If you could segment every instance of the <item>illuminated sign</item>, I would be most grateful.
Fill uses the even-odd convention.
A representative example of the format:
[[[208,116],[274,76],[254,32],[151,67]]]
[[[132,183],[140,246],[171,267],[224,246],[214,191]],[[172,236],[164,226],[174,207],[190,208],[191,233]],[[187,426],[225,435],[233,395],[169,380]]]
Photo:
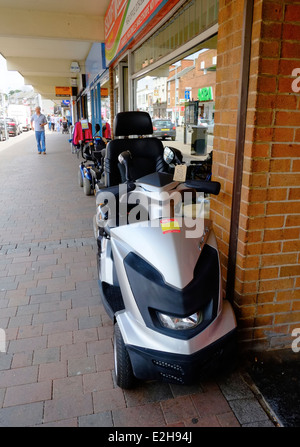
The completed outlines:
[[[198,97],[199,101],[203,102],[213,100],[213,91],[212,87],[204,87],[206,88],[199,89],[198,92]]]

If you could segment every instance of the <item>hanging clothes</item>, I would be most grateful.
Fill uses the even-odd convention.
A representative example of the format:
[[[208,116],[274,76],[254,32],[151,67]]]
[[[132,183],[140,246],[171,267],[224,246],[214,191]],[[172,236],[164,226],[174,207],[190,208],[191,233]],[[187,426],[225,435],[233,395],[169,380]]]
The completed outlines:
[[[92,127],[91,123],[88,123],[88,129],[84,129],[83,130],[82,125],[80,121],[76,123],[75,123],[73,135],[73,144],[74,146],[78,145],[80,141],[84,141],[93,140]]]

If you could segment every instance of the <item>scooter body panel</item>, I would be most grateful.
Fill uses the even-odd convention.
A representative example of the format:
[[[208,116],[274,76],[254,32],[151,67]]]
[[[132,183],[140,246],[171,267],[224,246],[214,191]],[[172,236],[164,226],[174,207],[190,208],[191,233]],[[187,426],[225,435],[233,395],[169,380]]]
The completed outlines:
[[[186,233],[191,227],[191,222],[185,222],[178,232],[163,233],[160,221],[158,226],[150,222],[119,227],[111,230],[111,248],[115,267],[125,307],[114,315],[118,324],[128,351],[135,376],[143,380],[158,379],[173,380],[177,383],[189,383],[195,379],[194,375],[189,371],[192,365],[199,367],[211,357],[214,369],[216,362],[222,362],[224,355],[230,356],[234,354],[236,336],[236,319],[232,308],[228,301],[222,299],[222,293],[220,269],[215,279],[218,284],[217,308],[215,312],[213,320],[200,331],[185,338],[176,331],[161,331],[156,327],[148,324],[142,309],[147,306],[147,301],[151,306],[151,297],[142,297],[142,306],[138,304],[139,297],[135,296],[135,291],[128,278],[128,273],[125,266],[128,255],[134,252],[137,256],[142,258],[156,270],[160,272],[167,286],[179,291],[183,290],[193,282],[194,271],[204,246],[208,245],[218,254],[216,239],[211,227],[211,221],[205,220],[201,237],[195,232],[195,237],[186,238]],[[173,370],[166,373],[166,365],[171,363],[165,359],[173,360],[180,371],[186,371],[177,377]],[[174,302],[168,310],[171,315],[178,303]],[[199,289],[199,309],[201,306],[201,294]],[[162,294],[161,301],[165,298]]]
[[[222,296],[221,271],[216,239],[209,219],[185,217],[181,218],[161,218],[142,221],[110,228],[108,237],[104,237],[101,249],[99,279],[101,287],[105,307],[111,318],[117,322],[129,355],[134,374],[138,378],[145,380],[164,380],[187,384],[195,378],[194,370],[205,369],[208,365],[225,362],[226,357],[231,359],[235,357],[236,321],[232,307]],[[158,314],[168,314],[184,318],[201,311],[204,320],[194,329],[184,331],[167,329],[160,324]],[[115,295],[118,302],[115,306]]]
[[[165,219],[157,219],[150,221],[121,226],[111,229],[111,238],[114,257],[116,256],[118,249],[118,243],[128,247],[128,252],[132,251],[144,259],[162,274],[166,283],[171,285],[180,289],[184,288],[193,278],[194,269],[200,254],[201,244],[201,237],[205,239],[210,231],[211,222],[198,220],[197,227],[195,230],[191,230],[195,222],[193,219],[187,218],[182,220],[180,227],[178,218],[171,222]],[[211,238],[211,243],[215,245],[215,239]]]

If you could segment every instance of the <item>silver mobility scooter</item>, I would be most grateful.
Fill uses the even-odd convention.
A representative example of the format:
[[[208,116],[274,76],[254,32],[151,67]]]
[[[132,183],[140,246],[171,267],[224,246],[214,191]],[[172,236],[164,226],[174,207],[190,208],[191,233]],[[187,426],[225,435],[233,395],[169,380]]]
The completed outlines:
[[[218,369],[222,371],[236,361],[236,321],[231,305],[222,296],[221,272],[216,240],[210,220],[203,217],[201,194],[218,194],[220,187],[219,182],[185,181],[174,181],[173,176],[167,172],[168,166],[163,157],[164,147],[159,139],[140,136],[152,134],[152,121],[146,112],[122,112],[116,116],[114,123],[114,136],[126,137],[112,140],[106,148],[105,169],[107,187],[97,192],[94,228],[98,246],[98,266],[100,290],[104,307],[114,323],[114,354],[116,381],[121,388],[132,388],[137,380],[161,380],[171,383],[188,384]],[[192,204],[192,212],[184,212],[190,207],[180,200],[186,193]]]

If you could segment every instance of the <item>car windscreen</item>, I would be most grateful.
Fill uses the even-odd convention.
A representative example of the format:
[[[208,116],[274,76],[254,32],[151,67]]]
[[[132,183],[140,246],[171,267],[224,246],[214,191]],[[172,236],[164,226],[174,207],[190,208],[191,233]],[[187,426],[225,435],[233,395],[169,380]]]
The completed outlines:
[[[172,127],[172,123],[170,121],[166,121],[160,120],[162,121],[154,121],[153,124],[154,126],[159,127]]]

